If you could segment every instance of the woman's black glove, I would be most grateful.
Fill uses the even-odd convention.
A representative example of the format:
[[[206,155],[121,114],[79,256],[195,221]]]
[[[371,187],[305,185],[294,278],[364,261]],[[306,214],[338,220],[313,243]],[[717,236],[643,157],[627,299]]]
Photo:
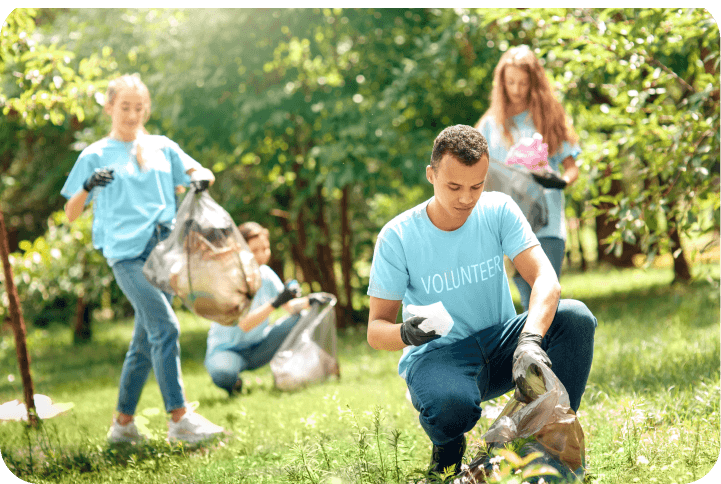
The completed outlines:
[[[208,188],[210,184],[210,180],[204,179],[202,180],[197,180],[190,182],[190,186],[194,189],[196,193],[198,193],[202,192]]]
[[[435,329],[428,332],[424,331],[418,327],[426,318],[418,316],[414,316],[404,321],[401,326],[400,331],[401,339],[406,345],[419,346],[429,342],[440,337],[441,335],[436,334]]]
[[[110,183],[114,178],[114,170],[109,168],[97,168],[93,173],[83,184],[83,188],[86,192],[90,192],[94,187],[99,186],[103,187]]]
[[[536,182],[543,186],[544,188],[559,189],[563,189],[567,186],[567,182],[562,178],[558,177],[555,173],[551,172],[546,172],[542,173],[531,172],[532,175]]]
[[[300,286],[296,280],[286,282],[284,289],[270,304],[276,309],[293,299],[301,296],[302,295]]]

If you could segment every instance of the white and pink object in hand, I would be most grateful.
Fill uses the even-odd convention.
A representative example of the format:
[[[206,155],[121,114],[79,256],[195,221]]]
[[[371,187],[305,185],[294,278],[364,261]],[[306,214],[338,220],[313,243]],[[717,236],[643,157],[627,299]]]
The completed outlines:
[[[506,162],[507,165],[516,164],[520,164],[534,171],[540,171],[548,168],[548,145],[542,142],[543,138],[541,134],[535,133],[532,138],[523,138],[510,149]]]

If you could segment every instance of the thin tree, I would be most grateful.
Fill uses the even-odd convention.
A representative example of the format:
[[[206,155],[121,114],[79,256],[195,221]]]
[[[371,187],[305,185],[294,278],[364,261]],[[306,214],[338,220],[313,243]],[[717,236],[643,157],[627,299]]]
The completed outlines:
[[[10,323],[14,333],[16,346],[16,350],[23,386],[29,424],[34,427],[38,425],[38,420],[34,400],[34,388],[30,368],[30,357],[27,349],[26,338],[26,329],[16,287],[14,283],[12,271],[9,260],[9,246],[3,212],[0,208],[0,255],[4,269],[5,285],[9,301]]]

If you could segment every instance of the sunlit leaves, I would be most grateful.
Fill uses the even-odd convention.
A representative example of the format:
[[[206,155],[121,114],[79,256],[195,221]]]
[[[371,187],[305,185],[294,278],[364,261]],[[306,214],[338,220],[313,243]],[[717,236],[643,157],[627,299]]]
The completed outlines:
[[[40,314],[44,307],[57,298],[66,298],[73,301],[79,296],[84,296],[90,301],[99,301],[101,294],[109,288],[113,278],[111,270],[99,252],[93,248],[91,237],[92,215],[89,211],[85,213],[72,224],[68,222],[64,212],[56,212],[48,219],[48,232],[32,241],[22,241],[20,245],[21,253],[12,253],[10,259],[16,284],[23,308],[27,315],[31,316]],[[7,304],[1,304],[0,309],[0,318],[6,315]],[[7,298],[4,290],[0,297]]]
[[[617,231],[611,238],[612,246],[621,241],[638,242],[647,250],[666,236],[668,227],[653,222],[660,214],[677,221],[683,234],[718,228],[719,103],[718,98],[719,30],[706,11],[697,9],[570,9],[549,18],[548,12],[532,9],[508,14],[506,22],[532,20],[541,27],[531,41],[552,75],[563,86],[563,102],[574,117],[576,129],[584,134],[582,159],[589,175],[575,189],[592,193],[592,203],[600,202],[610,188],[610,179],[623,179],[624,194],[617,202]]]
[[[81,122],[85,119],[87,108],[96,108],[95,94],[104,90],[104,76],[108,66],[112,61],[110,50],[104,48],[100,55],[96,54],[76,64],[74,53],[53,43],[38,42],[34,20],[38,10],[30,9],[15,9],[9,16],[6,24],[3,28],[3,55],[2,70],[5,81],[0,86],[0,105],[4,115],[16,115],[31,128],[49,123],[56,125],[62,124],[67,116],[73,116]],[[6,83],[9,77],[15,80],[15,86]]]

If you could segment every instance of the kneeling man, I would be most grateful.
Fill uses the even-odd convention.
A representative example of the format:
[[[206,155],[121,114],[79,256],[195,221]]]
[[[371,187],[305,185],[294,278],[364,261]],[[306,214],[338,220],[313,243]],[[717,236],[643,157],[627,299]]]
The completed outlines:
[[[457,125],[445,129],[436,138],[426,176],[435,191],[432,198],[399,215],[384,226],[377,238],[369,282],[370,310],[367,338],[370,345],[379,350],[403,350],[398,371],[406,382],[421,424],[433,444],[430,471],[440,473],[449,467],[457,474],[466,448],[465,433],[471,430],[481,416],[481,402],[500,396],[514,388],[512,368],[517,355],[530,351],[549,364],[568,392],[572,409],[578,411],[592,363],[596,319],[583,303],[573,300],[560,300],[560,285],[553,268],[517,204],[506,194],[484,191],[484,183],[489,167],[488,141],[471,126]],[[532,287],[528,312],[516,315],[503,262],[504,255],[509,257],[518,272]],[[454,321],[450,331],[442,337],[427,326],[430,321],[409,312],[408,305],[439,307],[439,302]],[[402,324],[395,324],[402,304]]]

